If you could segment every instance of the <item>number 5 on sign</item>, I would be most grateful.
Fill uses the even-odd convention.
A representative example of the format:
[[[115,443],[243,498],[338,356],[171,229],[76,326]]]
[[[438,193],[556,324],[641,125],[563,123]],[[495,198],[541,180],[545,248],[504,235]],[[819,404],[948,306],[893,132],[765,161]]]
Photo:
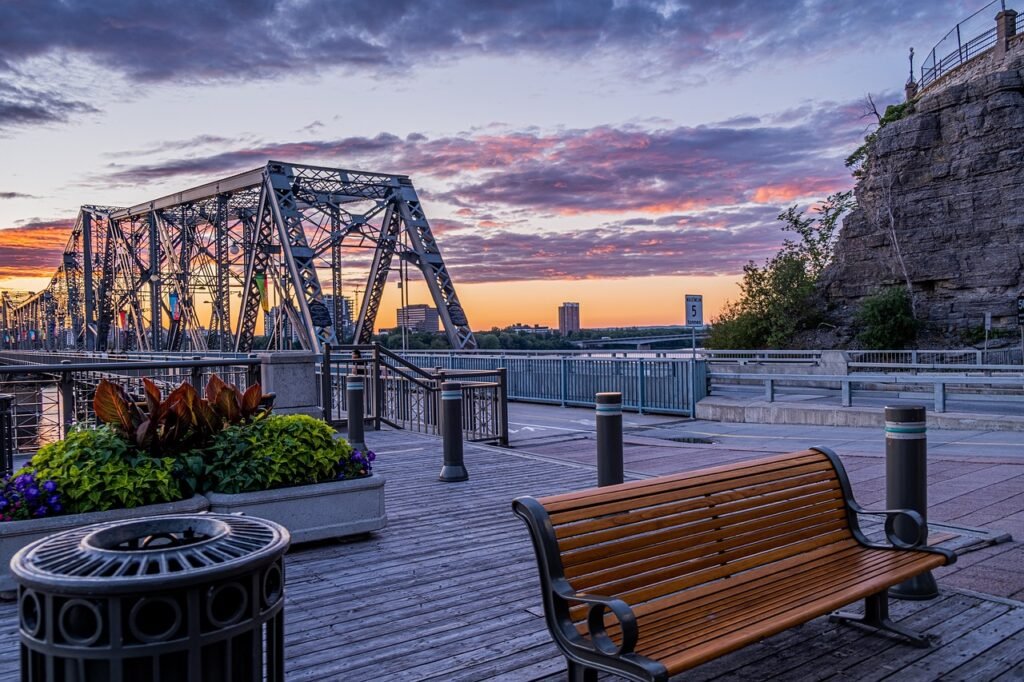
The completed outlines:
[[[702,295],[685,295],[686,320],[685,324],[688,326],[703,326],[703,308]]]

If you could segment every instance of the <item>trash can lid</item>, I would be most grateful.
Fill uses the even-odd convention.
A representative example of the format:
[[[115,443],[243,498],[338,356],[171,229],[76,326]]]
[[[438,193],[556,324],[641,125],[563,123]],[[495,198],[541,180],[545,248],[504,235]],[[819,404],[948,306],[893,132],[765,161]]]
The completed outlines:
[[[108,594],[177,588],[214,581],[250,571],[256,565],[272,561],[284,553],[290,542],[289,530],[278,524],[261,518],[222,514],[156,516],[87,525],[45,537],[22,548],[11,560],[11,570],[19,583],[47,592]]]

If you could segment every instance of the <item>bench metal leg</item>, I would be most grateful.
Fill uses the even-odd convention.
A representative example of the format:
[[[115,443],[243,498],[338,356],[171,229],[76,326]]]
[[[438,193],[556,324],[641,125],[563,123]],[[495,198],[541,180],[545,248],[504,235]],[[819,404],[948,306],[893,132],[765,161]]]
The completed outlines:
[[[597,671],[593,669],[584,666],[571,660],[567,659],[567,664],[568,678],[569,682],[597,682]]]
[[[931,643],[927,636],[898,626],[889,617],[888,593],[884,591],[870,596],[865,599],[865,610],[864,614],[844,612],[836,612],[830,615],[830,620],[850,624],[877,633],[894,635],[909,641],[913,645],[920,648],[930,648]]]

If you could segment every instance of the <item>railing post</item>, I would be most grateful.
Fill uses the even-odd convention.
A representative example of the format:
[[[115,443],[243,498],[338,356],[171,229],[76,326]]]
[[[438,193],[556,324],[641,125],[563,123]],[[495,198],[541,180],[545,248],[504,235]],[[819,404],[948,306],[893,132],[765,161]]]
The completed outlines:
[[[349,442],[353,448],[365,452],[366,448],[364,430],[364,404],[365,382],[363,376],[352,374],[346,376],[347,412],[347,434]]]
[[[925,536],[927,532],[927,463],[926,412],[923,406],[885,407],[886,465],[886,505],[888,509],[911,509],[919,513],[925,524]],[[895,598],[920,600],[935,598],[938,593],[936,581],[929,571],[889,589],[889,594]],[[896,517],[894,524],[894,533],[903,541],[914,544],[917,540],[916,526],[903,517]]]
[[[598,487],[623,483],[624,477],[622,418],[622,394],[617,392],[602,392],[595,395]]]
[[[945,384],[941,381],[937,381],[934,385],[934,411],[938,413],[945,412],[945,404],[946,400],[945,389]]]
[[[381,425],[384,403],[384,388],[381,370],[380,352],[380,346],[374,343],[372,355],[372,394],[374,408],[373,413],[373,428],[378,431],[381,429]]]
[[[462,387],[460,382],[442,382],[441,387],[442,419],[443,453],[443,466],[439,475],[439,480],[445,482],[455,482],[468,480],[469,476],[464,463],[462,418]]]
[[[250,386],[261,383],[261,363],[253,363],[248,366],[247,379],[247,386]],[[257,354],[248,354],[248,359],[256,359],[258,358]]]
[[[324,343],[321,364],[321,400],[323,411],[323,420],[329,423],[333,421],[333,386],[332,365],[331,348],[330,343]]]
[[[499,406],[498,406],[501,423],[500,424],[500,445],[507,447],[509,443],[508,404],[508,388],[507,383],[508,377],[507,368],[501,367],[497,369],[499,380]]]
[[[851,382],[848,380],[844,380],[840,382],[841,384],[841,405],[844,407],[850,407],[852,404],[852,399]]]
[[[62,427],[61,438],[66,437],[75,419],[74,382],[70,372],[61,372],[60,378],[58,384],[59,413]],[[62,360],[60,364],[65,365],[71,365],[71,360]]]
[[[560,366],[560,398],[562,407],[566,407],[567,405],[568,383],[567,358],[561,357],[559,362]]]
[[[765,400],[768,402],[774,402],[774,380],[771,378],[765,378]]]
[[[643,415],[644,411],[646,383],[645,370],[645,364],[643,359],[639,359],[637,363],[638,369],[638,413]]]
[[[192,386],[198,390],[201,390],[201,375],[202,367],[190,367],[190,382]],[[199,356],[192,356],[191,360],[198,361],[203,359]]]
[[[0,464],[3,468],[3,475],[9,475],[13,473],[14,439],[14,426],[13,413],[14,395],[8,394],[0,394]]]

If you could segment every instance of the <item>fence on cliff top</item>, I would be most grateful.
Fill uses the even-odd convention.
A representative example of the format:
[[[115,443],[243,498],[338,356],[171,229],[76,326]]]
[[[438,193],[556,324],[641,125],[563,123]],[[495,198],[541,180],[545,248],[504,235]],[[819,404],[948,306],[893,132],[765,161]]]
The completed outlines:
[[[995,46],[997,37],[993,11],[998,12],[1005,8],[1005,0],[993,0],[970,16],[959,23],[938,42],[926,56],[921,66],[920,87],[924,88],[955,68]]]

